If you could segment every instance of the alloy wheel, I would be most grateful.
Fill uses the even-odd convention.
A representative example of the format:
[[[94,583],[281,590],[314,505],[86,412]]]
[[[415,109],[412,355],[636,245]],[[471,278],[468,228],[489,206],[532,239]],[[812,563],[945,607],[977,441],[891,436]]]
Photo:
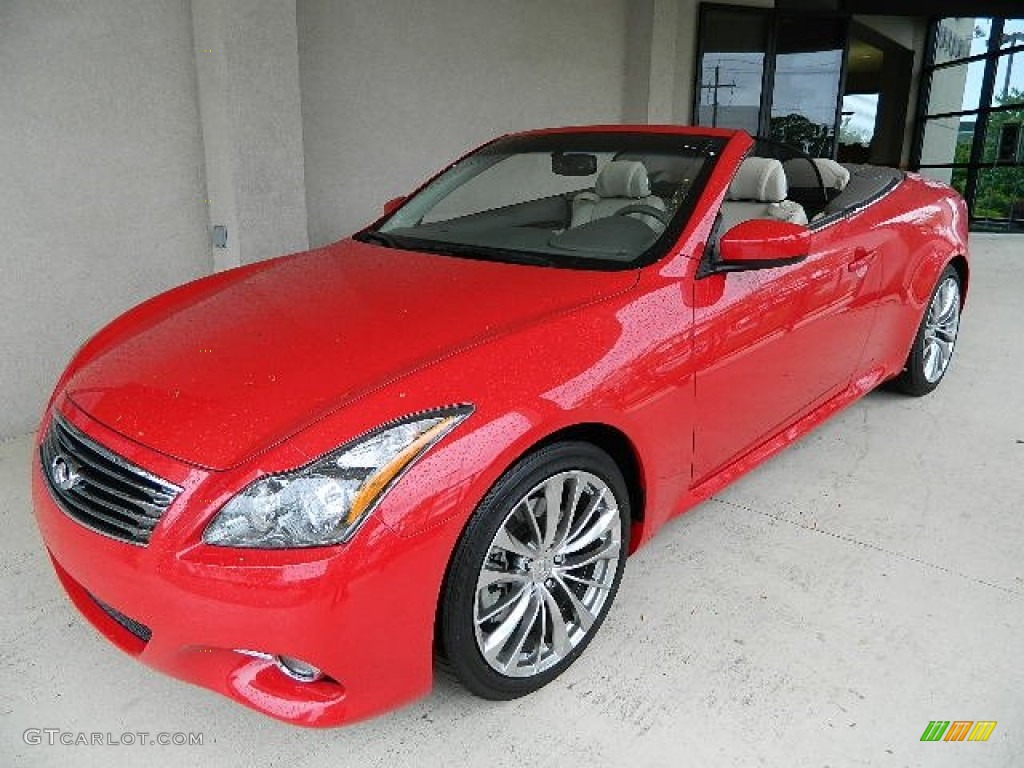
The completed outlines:
[[[960,294],[958,281],[954,276],[947,276],[936,291],[928,308],[924,326],[923,351],[923,374],[928,383],[935,383],[942,377],[952,357],[958,331],[960,314]]]
[[[491,541],[475,586],[474,621],[477,647],[490,668],[502,675],[521,678],[535,676],[558,664],[588,636],[612,593],[622,554],[621,512],[612,490],[600,477],[581,470],[562,471],[542,481],[514,504]]]

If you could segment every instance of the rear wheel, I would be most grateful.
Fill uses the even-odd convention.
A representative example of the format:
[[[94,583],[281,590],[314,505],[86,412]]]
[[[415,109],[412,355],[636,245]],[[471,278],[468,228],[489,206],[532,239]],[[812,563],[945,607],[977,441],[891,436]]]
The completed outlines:
[[[941,275],[931,296],[929,303],[903,370],[892,382],[894,388],[909,395],[922,396],[934,390],[942,380],[952,359],[959,329],[961,305],[961,284],[959,274],[952,265],[947,265]]]
[[[567,442],[547,446],[519,462],[498,481],[471,518],[457,548],[446,580],[441,613],[441,637],[449,668],[470,691],[488,699],[511,699],[541,688],[571,665],[593,638],[609,610],[621,580],[628,544],[629,500],[622,474],[610,456],[589,443]]]

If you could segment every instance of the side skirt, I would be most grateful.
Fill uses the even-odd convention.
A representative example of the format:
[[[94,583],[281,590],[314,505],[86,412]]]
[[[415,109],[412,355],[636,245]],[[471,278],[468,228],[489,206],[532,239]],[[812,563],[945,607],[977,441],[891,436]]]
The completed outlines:
[[[731,463],[723,470],[691,489],[674,512],[641,532],[634,530],[634,534],[638,533],[637,548],[651,539],[665,522],[681,515],[717,493],[740,477],[761,464],[820,425],[841,410],[858,400],[881,384],[887,377],[886,371],[879,366],[857,378],[846,388],[811,412],[781,430]]]

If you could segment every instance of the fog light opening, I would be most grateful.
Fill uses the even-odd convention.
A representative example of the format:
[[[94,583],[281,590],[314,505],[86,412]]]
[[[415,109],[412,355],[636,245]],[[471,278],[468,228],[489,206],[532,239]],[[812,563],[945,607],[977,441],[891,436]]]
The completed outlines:
[[[308,683],[314,682],[324,677],[323,673],[317,668],[301,660],[291,657],[282,655],[274,656],[275,664],[280,671],[287,676],[299,682]]]

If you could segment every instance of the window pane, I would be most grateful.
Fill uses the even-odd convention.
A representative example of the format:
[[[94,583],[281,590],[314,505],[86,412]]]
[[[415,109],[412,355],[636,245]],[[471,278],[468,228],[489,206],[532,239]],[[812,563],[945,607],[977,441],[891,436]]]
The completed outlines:
[[[1024,53],[1016,53],[1014,54],[1005,54],[998,57],[997,71],[992,102],[992,106],[1008,104],[1024,103]]]
[[[759,134],[759,117],[768,29],[768,19],[764,14],[718,10],[706,12],[703,18],[704,49],[701,65],[697,122],[701,125],[707,125],[743,129],[754,135]]]
[[[833,151],[841,71],[845,47],[845,23],[831,19],[817,19],[811,26],[804,19],[784,18],[779,25],[774,88],[772,97],[771,132],[773,138],[800,149],[813,156],[831,156]]]
[[[973,110],[979,108],[981,86],[986,62],[981,60],[967,64],[960,64],[938,69],[933,72],[927,110],[927,114],[937,114]]]
[[[1024,162],[1024,107],[1021,109],[990,113],[985,134],[985,140],[982,160],[987,163],[1004,162]]]
[[[1024,19],[1005,19],[1004,24],[1004,28],[1000,47],[1003,48],[1014,46],[1024,45]]]
[[[845,145],[860,145],[866,148],[870,146],[876,127],[879,98],[879,93],[868,93],[864,94],[844,94],[842,104],[840,131],[840,142]]]
[[[937,24],[936,33],[934,63],[938,64],[986,52],[991,30],[991,18],[964,17],[964,18],[944,18]]]
[[[698,124],[703,125],[743,129],[755,136],[759,131],[759,116],[764,55],[755,53],[745,54],[723,52],[704,54],[702,63],[701,98],[698,111]]]
[[[1024,219],[1024,167],[979,169],[977,187],[972,213],[975,218],[1010,219],[1019,220]]]
[[[921,156],[921,165],[934,165],[954,163],[965,163],[969,161],[975,123],[975,116],[930,119],[925,122]]]

